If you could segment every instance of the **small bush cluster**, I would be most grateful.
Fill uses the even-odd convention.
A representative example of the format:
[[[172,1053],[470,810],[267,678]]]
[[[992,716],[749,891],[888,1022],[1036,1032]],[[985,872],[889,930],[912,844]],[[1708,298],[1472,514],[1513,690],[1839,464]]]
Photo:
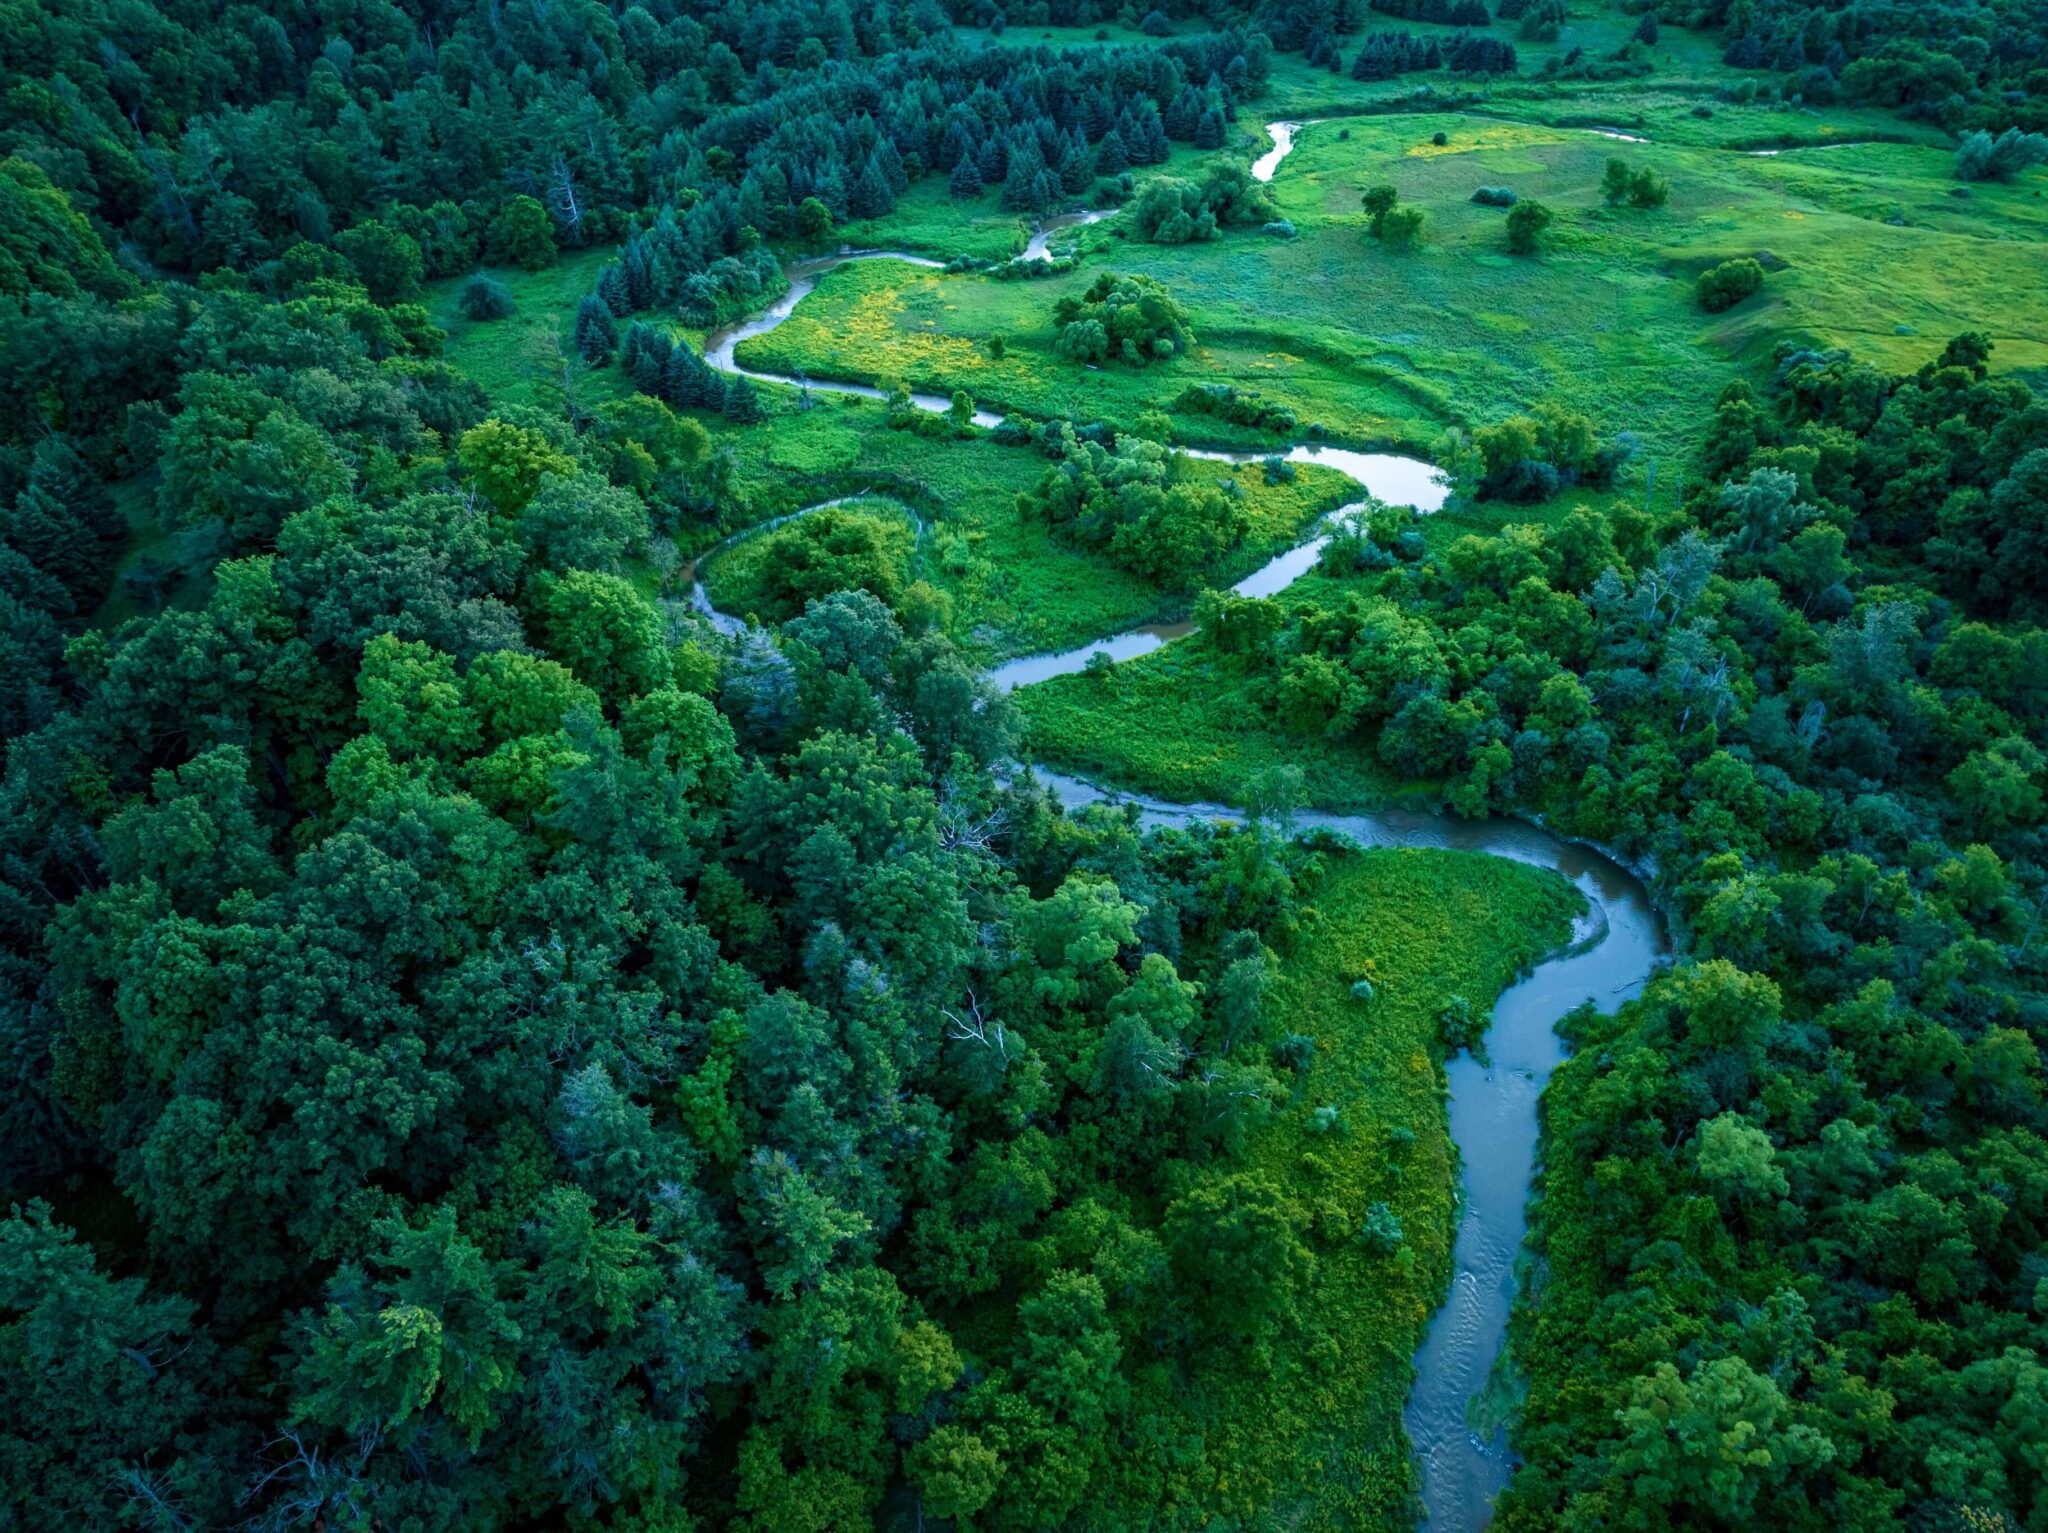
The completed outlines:
[[[1297,417],[1291,408],[1267,400],[1255,392],[1220,383],[1190,384],[1174,401],[1172,408],[1176,413],[1208,415],[1234,424],[1282,433],[1291,433],[1296,429]]]
[[[1088,288],[1081,299],[1064,298],[1056,305],[1055,316],[1061,327],[1054,347],[1058,355],[1087,364],[1114,360],[1135,367],[1180,356],[1195,341],[1185,310],[1160,281],[1146,276],[1104,273]]]
[[[1726,261],[1701,273],[1697,282],[1697,296],[1702,307],[1709,313],[1722,313],[1757,293],[1764,285],[1765,274],[1762,265],[1752,258],[1743,257]]]

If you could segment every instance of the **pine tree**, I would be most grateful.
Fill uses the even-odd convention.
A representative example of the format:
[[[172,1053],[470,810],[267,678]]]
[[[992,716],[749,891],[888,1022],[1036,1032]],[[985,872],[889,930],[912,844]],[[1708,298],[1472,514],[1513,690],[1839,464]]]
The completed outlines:
[[[980,195],[984,184],[973,154],[963,154],[956,163],[948,181],[949,194],[957,198],[970,198]]]
[[[573,347],[589,366],[598,367],[608,364],[614,355],[618,339],[612,312],[603,298],[594,292],[584,296],[579,304],[574,324]]]
[[[871,156],[849,192],[849,212],[854,219],[870,219],[886,215],[894,207],[894,197],[885,174],[876,157]]]
[[[724,393],[722,412],[726,419],[736,424],[753,424],[765,419],[766,412],[750,380],[741,375],[735,375],[729,380]]]

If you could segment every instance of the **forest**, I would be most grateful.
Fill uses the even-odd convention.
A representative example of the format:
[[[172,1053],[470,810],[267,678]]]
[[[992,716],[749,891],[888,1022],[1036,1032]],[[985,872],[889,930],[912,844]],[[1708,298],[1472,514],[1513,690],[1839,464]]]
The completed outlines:
[[[0,0],[0,1529],[1031,1533],[1035,1530],[2048,1533],[2048,14],[2036,0],[724,0],[348,0],[264,7],[183,0]]]

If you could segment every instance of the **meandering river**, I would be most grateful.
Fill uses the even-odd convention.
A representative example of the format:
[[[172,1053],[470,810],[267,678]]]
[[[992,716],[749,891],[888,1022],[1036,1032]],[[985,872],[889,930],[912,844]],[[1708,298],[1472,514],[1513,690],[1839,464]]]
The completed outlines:
[[[1588,908],[1572,943],[1501,994],[1485,1041],[1490,1065],[1462,1055],[1448,1063],[1450,1129],[1464,1168],[1451,1288],[1418,1350],[1405,1421],[1416,1450],[1429,1533],[1478,1533],[1513,1465],[1502,1429],[1483,1435],[1467,1426],[1467,1403],[1485,1386],[1504,1343],[1538,1142],[1538,1097],[1564,1052],[1555,1024],[1583,1002],[1610,1011],[1638,992],[1666,953],[1665,937],[1648,894],[1637,876],[1602,854],[1518,819],[1463,820],[1443,813],[1399,811],[1352,815],[1304,811],[1295,816],[1298,829],[1327,829],[1367,846],[1441,847],[1487,853],[1555,870],[1582,891]],[[1430,513],[1442,506],[1448,490],[1434,466],[1414,458],[1303,442],[1285,450],[1288,461],[1320,464],[1351,476],[1368,498],[1332,511],[1306,538],[1236,584],[1240,594],[1269,597],[1308,572],[1336,524],[1374,500]],[[761,314],[706,338],[705,359],[718,371],[826,391],[884,398],[873,386],[812,381],[740,368],[735,346],[784,322],[830,268],[851,260],[894,259],[929,268],[942,263],[894,251],[846,251],[792,267],[790,290]],[[990,670],[990,681],[1005,690],[1081,670],[1098,651],[1120,661],[1142,655],[1193,630],[1183,623],[1141,627],[1059,653],[1014,660]],[[1135,804],[1147,825],[1242,819],[1230,806],[1115,794],[1078,778],[1042,769],[1038,773],[1070,807],[1112,798]],[[1253,166],[1257,179],[1268,180],[1292,147],[1298,123],[1270,123],[1274,147]],[[1026,256],[1044,259],[1053,230],[1104,216],[1088,212],[1048,222],[1027,248]],[[692,602],[726,632],[738,630],[741,620],[716,611],[692,570]],[[1190,456],[1243,464],[1272,454],[1194,450]],[[922,392],[911,397],[918,409],[944,411],[950,400]],[[1001,417],[977,410],[975,423],[992,427]]]

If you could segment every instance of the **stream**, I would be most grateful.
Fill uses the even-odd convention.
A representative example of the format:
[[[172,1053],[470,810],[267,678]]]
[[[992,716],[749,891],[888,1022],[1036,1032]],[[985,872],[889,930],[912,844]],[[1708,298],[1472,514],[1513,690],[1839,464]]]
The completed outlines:
[[[1667,952],[1664,934],[1641,879],[1608,857],[1520,819],[1463,820],[1441,812],[1397,811],[1352,815],[1305,810],[1293,816],[1297,830],[1330,830],[1366,847],[1433,847],[1473,851],[1552,869],[1574,884],[1588,902],[1574,939],[1500,994],[1485,1041],[1490,1065],[1463,1054],[1447,1062],[1449,1127],[1463,1166],[1463,1185],[1450,1288],[1417,1353],[1405,1421],[1417,1458],[1429,1533],[1479,1533],[1514,1465],[1502,1426],[1484,1435],[1467,1426],[1467,1403],[1486,1386],[1505,1339],[1538,1144],[1538,1098],[1565,1051],[1556,1022],[1585,1001],[1609,1012],[1636,994]],[[1303,539],[1233,586],[1240,595],[1270,597],[1308,572],[1336,526],[1377,501],[1429,513],[1441,508],[1450,488],[1433,465],[1411,457],[1304,442],[1279,453],[1292,463],[1317,463],[1352,477],[1366,496],[1321,518]],[[819,382],[741,369],[734,356],[738,342],[776,329],[833,266],[856,260],[893,259],[932,269],[942,263],[903,252],[849,250],[792,266],[790,289],[763,313],[706,337],[705,358],[718,371],[812,390],[886,398],[870,385]],[[1193,631],[1189,622],[1142,626],[1058,653],[1015,659],[990,669],[989,680],[1003,691],[1082,670],[1097,652],[1119,661],[1143,655]],[[1107,800],[1134,804],[1146,825],[1243,820],[1242,812],[1218,803],[1181,803],[1108,791],[1081,779],[1040,768],[1037,773],[1069,808]],[[1255,178],[1267,182],[1291,149],[1299,123],[1268,124],[1275,145],[1252,166]],[[738,631],[741,620],[715,610],[699,577],[714,548],[689,571],[692,604],[725,632]],[[1026,248],[1027,258],[1046,258],[1052,233],[1108,215],[1089,211],[1047,221]],[[1248,464],[1276,453],[1184,449],[1190,458]],[[911,397],[917,409],[945,411],[949,398],[921,392]],[[725,540],[725,545],[820,507],[808,507]],[[975,424],[993,427],[1002,417],[977,409]]]

